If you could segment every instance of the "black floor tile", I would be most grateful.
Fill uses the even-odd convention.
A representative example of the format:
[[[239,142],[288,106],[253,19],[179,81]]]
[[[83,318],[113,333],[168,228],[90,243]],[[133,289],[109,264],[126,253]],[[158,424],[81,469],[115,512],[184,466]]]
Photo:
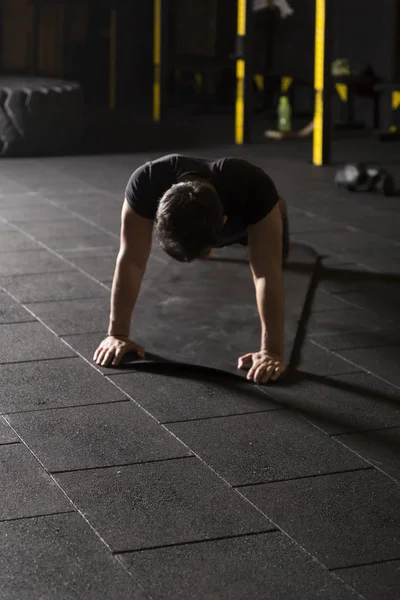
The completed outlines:
[[[12,225],[10,224],[5,221],[1,220],[1,215],[0,218],[0,232],[4,232],[15,231]]]
[[[25,193],[8,195],[2,197],[0,193],[0,212],[3,207],[10,208],[16,208],[23,209],[28,206],[49,206],[49,200],[33,191],[30,191]]]
[[[4,325],[0,325],[0,334],[2,341],[0,348],[0,363],[8,363],[39,360],[57,358],[66,358],[74,355],[74,352],[69,348],[53,334],[46,329],[41,323],[37,322],[31,323],[17,323]]]
[[[301,373],[301,379],[269,387],[266,391],[274,399],[285,407],[302,411],[305,417],[329,434],[371,429],[385,428],[400,424],[400,398],[398,389],[369,374],[362,372],[331,377],[315,376],[306,373]]]
[[[89,218],[97,225],[117,235],[120,231],[121,225],[121,211],[122,203],[118,204],[112,201],[109,212],[103,212]]]
[[[0,324],[8,324],[26,322],[34,320],[33,316],[4,292],[0,291]]]
[[[49,203],[48,204],[28,205],[21,207],[0,207],[0,216],[8,220],[9,222],[18,224],[21,223],[26,223],[47,221],[61,219],[69,215],[61,207],[57,207]]]
[[[62,254],[66,259],[75,265],[100,281],[112,280],[114,275],[118,250],[115,248],[112,249],[102,250],[97,249],[84,251],[63,251]]]
[[[338,570],[336,573],[338,577],[351,586],[367,600],[398,600],[400,593],[400,560],[376,564]]]
[[[26,447],[22,444],[0,445],[0,468],[1,476],[0,499],[0,521],[73,510],[71,505]]]
[[[382,326],[385,327],[385,322],[389,320],[396,322],[398,321],[398,307],[400,303],[400,290],[396,288],[392,283],[386,285],[372,286],[364,291],[360,290],[341,294],[340,297],[349,302],[362,308],[374,311],[382,317]]]
[[[367,463],[344,448],[339,448],[334,440],[291,411],[274,411],[267,413],[235,416],[208,420],[171,424],[167,427],[203,460],[232,485],[241,485],[282,480],[367,467]]]
[[[317,288],[313,297],[311,310],[312,314],[321,312],[322,311],[337,311],[350,309],[355,307],[344,299],[333,295],[323,289]]]
[[[381,236],[387,240],[391,239],[395,241],[400,241],[399,239],[400,223],[397,215],[393,213],[391,214],[384,213],[380,214],[375,211],[371,214],[362,214],[357,217],[356,215],[351,215],[351,226],[359,229],[364,232]]]
[[[22,194],[27,192],[26,187],[20,184],[10,180],[2,180],[0,183],[0,197],[6,197],[12,194]]]
[[[78,514],[64,514],[22,520],[0,524],[0,568],[2,575],[2,595],[9,600],[31,600],[36,597],[45,600],[69,600],[75,598],[90,600],[144,600],[146,597],[131,577],[108,551],[83,519]]]
[[[124,394],[102,377],[79,357],[55,360],[29,362],[18,364],[0,365],[0,379],[2,384],[0,391],[0,413],[29,411],[91,404],[106,403],[125,399]]]
[[[15,442],[19,442],[19,439],[17,435],[4,419],[0,416],[0,445],[3,444],[10,444]]]
[[[399,369],[400,357],[400,346],[387,346],[389,347],[370,348],[343,350],[339,351],[339,354],[350,361],[354,364],[382,378],[391,383],[400,387],[400,373]]]
[[[400,246],[390,250],[389,248],[383,249],[378,253],[360,256],[360,262],[370,268],[382,273],[388,274],[398,278],[399,272]]]
[[[50,472],[84,469],[121,465],[189,456],[190,452],[154,420],[131,401],[60,409],[7,415],[8,420],[23,440]]]
[[[183,371],[179,378],[179,368],[171,368],[170,372],[167,364],[162,372],[151,372],[151,365],[148,366],[149,372],[142,372],[138,371],[125,374],[115,374],[111,380],[150,413],[161,422],[176,421],[245,413],[274,410],[281,407],[270,399],[266,394],[251,383],[243,383],[240,379],[235,380],[228,377],[212,375],[207,373],[200,375],[193,371]]]
[[[356,599],[357,595],[340,582],[337,578],[328,573],[288,538],[280,533],[271,533],[248,536],[123,554],[121,558],[127,564],[132,575],[151,596],[154,600],[175,599],[188,600],[203,600],[207,598],[228,598],[232,600],[242,600],[246,598],[268,598],[276,600],[297,600],[301,599],[316,600],[323,597],[327,600],[339,600]]]
[[[27,252],[11,252],[6,254],[6,258],[0,262],[0,276],[22,275],[26,274],[28,275],[61,271],[68,271],[74,269],[63,260],[44,250]]]
[[[366,252],[370,252],[372,247],[377,246],[378,242],[377,238],[373,235],[360,232],[343,229],[343,230],[327,232],[309,232],[300,234],[294,238],[305,242],[323,254],[332,254],[338,256],[344,255],[348,253],[352,255],[359,255]]]
[[[400,501],[400,489],[398,485],[377,470],[358,471],[263,485],[246,488],[241,488],[241,492],[248,498],[307,551],[329,568],[345,567],[386,560],[400,558],[400,539],[397,533],[400,527],[400,514],[398,508]]]
[[[390,329],[384,329],[369,331],[360,331],[356,333],[348,332],[329,334],[320,334],[312,336],[317,343],[330,350],[336,351],[348,349],[371,348],[385,346],[398,345],[399,341],[399,330],[395,328]]]
[[[69,217],[67,212],[65,218],[50,220],[45,222],[35,221],[23,223],[19,223],[19,227],[41,242],[46,243],[47,239],[54,241],[54,238],[73,238],[76,236],[96,234],[100,233],[99,228],[78,217]]]
[[[183,459],[114,468],[56,474],[57,481],[103,539],[114,552],[132,550],[255,532],[263,532],[275,529],[272,524],[196,458]]]
[[[389,428],[391,429],[366,432],[362,434],[339,435],[338,440],[347,446],[369,461],[378,468],[395,479],[400,483],[400,427]]]
[[[28,307],[34,314],[59,335],[65,335],[77,333],[81,334],[86,333],[104,331],[106,336],[109,320],[110,306],[110,302],[108,298],[94,298],[90,299],[57,301],[29,304]]]
[[[100,297],[105,297],[109,298],[110,292],[87,276],[79,272],[67,272],[36,275],[25,275],[6,277],[0,277],[0,283],[2,287],[23,303],[62,300],[67,300]]]
[[[350,333],[364,331],[369,332],[374,329],[377,330],[390,326],[390,321],[385,315],[381,315],[361,308],[347,308],[343,310],[336,310],[313,313],[307,324],[307,334],[312,335],[330,333]],[[397,321],[394,321],[393,326],[396,326]]]
[[[319,279],[319,284],[321,288],[333,294],[339,294],[346,293],[346,297],[349,292],[360,290],[364,291],[382,281],[382,275],[362,265],[356,263],[350,260],[345,265],[343,258],[335,262],[334,257],[330,261],[326,260],[323,261],[324,268],[321,273]],[[352,302],[351,298],[347,299]]]
[[[310,341],[306,340],[301,347],[300,356],[300,360],[298,365],[301,370],[317,375],[336,375],[358,371],[360,368],[355,366],[326,350],[318,346]]]
[[[296,236],[303,233],[328,232],[338,230],[344,230],[343,224],[333,222],[327,219],[320,218],[316,216],[304,213],[304,212],[298,213],[300,212],[293,213],[289,206],[289,217],[290,231],[292,235]]]
[[[107,248],[113,247],[118,248],[118,238],[101,232],[100,233],[88,234],[72,235],[68,237],[58,237],[58,236],[47,238],[45,243],[50,248],[61,252],[61,254],[65,251],[73,250],[78,251],[84,251],[88,249]]]
[[[10,231],[2,231],[0,234],[0,252],[3,253],[21,251],[38,250],[38,244],[32,240],[28,237],[21,233],[17,231],[8,230]],[[5,256],[3,260],[6,258]],[[1,208],[0,213],[1,215]]]

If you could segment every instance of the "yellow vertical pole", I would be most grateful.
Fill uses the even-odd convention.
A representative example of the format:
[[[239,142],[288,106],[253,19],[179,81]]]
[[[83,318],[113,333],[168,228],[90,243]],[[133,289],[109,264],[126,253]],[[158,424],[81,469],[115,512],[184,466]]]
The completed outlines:
[[[153,119],[155,122],[159,122],[161,117],[161,15],[162,5],[161,7],[162,0],[154,0],[154,13],[153,36],[153,67],[154,71],[153,88]]]
[[[315,40],[315,67],[314,78],[315,98],[314,121],[313,148],[313,164],[319,166],[323,165],[323,141],[324,129],[323,125],[324,111],[324,102],[325,64],[325,40],[326,8],[325,4],[326,0],[316,0]]]
[[[116,74],[117,68],[117,15],[116,8],[111,8],[110,15],[110,33],[109,40],[110,38],[109,51],[109,106],[110,110],[115,110],[116,106],[116,94],[117,78]]]
[[[245,100],[245,77],[246,65],[243,54],[236,60],[236,74],[237,82],[235,116],[235,141],[237,145],[242,145],[244,141]],[[246,12],[247,4],[246,0],[237,0],[237,39],[243,42],[246,32]]]

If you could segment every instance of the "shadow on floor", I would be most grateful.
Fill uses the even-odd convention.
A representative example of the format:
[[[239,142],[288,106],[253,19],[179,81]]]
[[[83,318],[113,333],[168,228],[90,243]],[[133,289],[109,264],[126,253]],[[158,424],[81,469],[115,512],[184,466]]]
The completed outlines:
[[[129,354],[120,366],[118,371],[137,371],[203,382],[223,388],[227,391],[238,384],[246,385],[246,394],[259,394],[260,390],[283,407],[300,411],[303,416],[338,425],[352,431],[357,431],[353,424],[348,423],[343,419],[334,418],[325,414],[322,402],[320,411],[314,407],[306,408],[302,402],[301,408],[296,402],[296,396],[276,399],[273,392],[274,388],[287,389],[294,387],[305,381],[332,388],[339,392],[347,392],[368,399],[372,399],[381,402],[398,403],[393,396],[383,392],[378,393],[365,386],[330,377],[307,372],[301,370],[303,345],[307,334],[307,326],[312,313],[314,298],[320,281],[327,278],[332,279],[348,279],[354,281],[387,281],[393,283],[400,283],[400,276],[383,273],[368,272],[349,269],[342,270],[338,267],[327,267],[323,265],[323,257],[317,257],[315,264],[293,263],[287,265],[287,269],[298,272],[309,272],[311,276],[308,289],[293,344],[288,367],[285,375],[279,382],[275,382],[266,386],[257,386],[247,381],[243,375],[224,372],[218,369],[181,362],[172,361],[156,354],[146,353],[146,359],[141,361]],[[221,258],[222,261],[237,262],[242,262],[241,259],[229,259]]]

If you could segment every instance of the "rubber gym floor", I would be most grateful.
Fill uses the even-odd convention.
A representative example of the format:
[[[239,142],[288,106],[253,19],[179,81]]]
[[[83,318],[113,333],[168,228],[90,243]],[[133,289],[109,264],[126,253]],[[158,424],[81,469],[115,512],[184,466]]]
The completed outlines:
[[[118,369],[96,368],[91,358],[107,327],[110,287],[118,244],[120,211],[126,180],[138,165],[162,152],[3,160],[0,178],[0,334],[0,468],[0,597],[7,599],[198,599],[345,600],[349,599],[392,600],[400,598],[400,353],[399,330],[400,198],[338,191],[332,182],[335,167],[319,169],[310,166],[310,142],[256,144],[239,149],[232,146],[162,149],[199,156],[239,155],[265,168],[288,202],[293,244],[291,257],[284,273],[286,292],[286,347],[289,373],[281,383],[262,387],[251,385],[235,370],[238,355],[258,348],[258,320],[251,280],[243,247],[217,251],[213,260],[186,265],[174,264],[155,245],[131,330],[149,353],[146,361],[128,362]],[[334,160],[379,160],[400,181],[399,146],[363,139],[335,141]]]

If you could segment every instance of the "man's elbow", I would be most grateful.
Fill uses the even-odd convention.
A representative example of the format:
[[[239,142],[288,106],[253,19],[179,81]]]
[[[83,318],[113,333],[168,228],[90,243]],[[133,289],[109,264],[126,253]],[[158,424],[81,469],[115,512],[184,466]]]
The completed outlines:
[[[141,274],[145,273],[147,263],[147,259],[146,259],[135,254],[123,247],[121,247],[118,254],[116,262],[116,266],[121,270],[126,271],[126,270],[135,271]]]

